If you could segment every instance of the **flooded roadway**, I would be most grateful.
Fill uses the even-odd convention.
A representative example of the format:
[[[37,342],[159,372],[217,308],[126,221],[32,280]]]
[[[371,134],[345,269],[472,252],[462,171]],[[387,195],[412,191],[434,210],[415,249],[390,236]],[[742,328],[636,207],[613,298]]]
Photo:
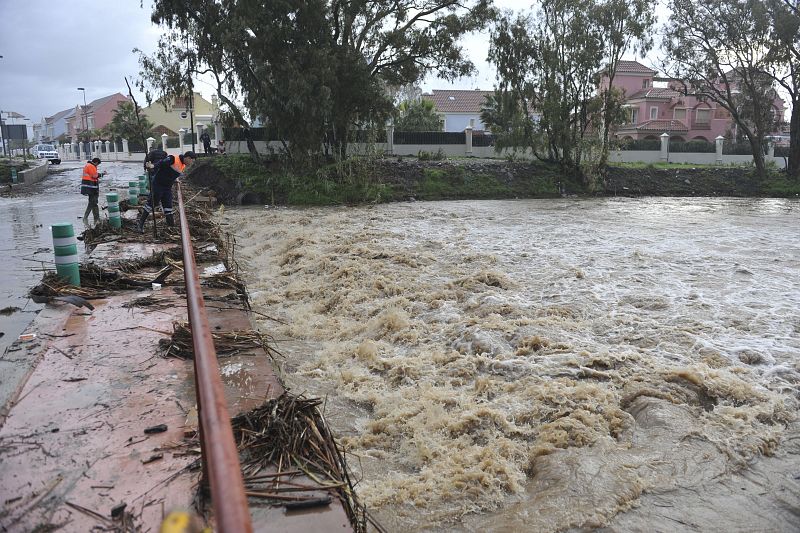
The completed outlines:
[[[33,319],[41,307],[27,298],[28,290],[42,278],[42,268],[54,268],[54,263],[50,225],[57,222],[72,222],[77,234],[83,230],[82,217],[88,200],[79,193],[83,163],[65,162],[58,166],[51,166],[49,175],[41,182],[27,186],[23,184],[10,193],[4,191],[0,196],[0,251],[3,255],[3,274],[0,278],[0,310],[6,310],[0,317],[0,354],[10,345]],[[100,171],[109,173],[101,181],[100,208],[106,205],[104,193],[118,186],[123,198],[127,193],[127,181],[140,173],[141,166],[137,163],[106,162],[101,164]],[[79,253],[83,254],[83,246],[79,245]],[[101,211],[101,216],[106,216],[105,211]]]
[[[608,527],[610,531],[796,531],[800,515],[800,436],[796,415],[800,393],[800,202],[768,199],[668,198],[407,203],[356,208],[282,209],[244,208],[226,211],[225,219],[238,238],[238,255],[256,310],[285,322],[260,321],[260,328],[282,339],[284,379],[293,392],[327,397],[327,417],[350,452],[360,495],[389,530],[550,531]]]

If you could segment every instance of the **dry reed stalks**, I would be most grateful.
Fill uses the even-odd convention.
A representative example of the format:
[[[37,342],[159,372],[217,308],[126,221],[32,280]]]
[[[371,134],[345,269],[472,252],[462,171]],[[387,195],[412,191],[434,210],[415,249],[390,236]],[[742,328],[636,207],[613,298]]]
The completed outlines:
[[[212,332],[215,349],[218,357],[230,357],[236,355],[257,355],[252,353],[256,349],[263,349],[266,354],[272,358],[280,357],[280,353],[272,346],[273,340],[271,336],[252,330],[239,330],[241,331],[217,332]],[[159,343],[162,357],[172,357],[182,359],[193,359],[193,342],[189,323],[173,323],[173,335],[168,339],[162,339]]]

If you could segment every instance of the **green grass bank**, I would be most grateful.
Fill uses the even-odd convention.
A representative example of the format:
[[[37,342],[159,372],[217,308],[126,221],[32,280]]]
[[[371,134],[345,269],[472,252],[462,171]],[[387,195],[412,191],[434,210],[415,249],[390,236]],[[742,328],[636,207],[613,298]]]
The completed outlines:
[[[551,198],[566,194],[582,196],[708,196],[796,197],[800,194],[800,181],[789,180],[783,173],[773,173],[766,181],[755,178],[752,169],[737,167],[646,166],[641,168],[628,166],[608,167],[593,190],[586,189],[578,180],[565,177],[557,167],[541,163],[497,160],[461,159],[442,161],[422,161],[416,158],[368,158],[324,165],[305,171],[291,171],[278,159],[256,163],[248,155],[228,155],[198,161],[188,176],[192,182],[215,190],[220,201],[226,204],[268,204],[309,206],[354,204],[417,200],[492,199],[523,198]]]

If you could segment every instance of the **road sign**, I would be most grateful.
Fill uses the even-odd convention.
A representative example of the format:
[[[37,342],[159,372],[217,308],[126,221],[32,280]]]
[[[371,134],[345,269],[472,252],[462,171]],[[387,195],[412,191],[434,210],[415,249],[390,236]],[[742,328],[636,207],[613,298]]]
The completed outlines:
[[[181,113],[180,111],[180,117],[181,119],[185,119],[188,118],[188,113],[186,111],[182,111]]]

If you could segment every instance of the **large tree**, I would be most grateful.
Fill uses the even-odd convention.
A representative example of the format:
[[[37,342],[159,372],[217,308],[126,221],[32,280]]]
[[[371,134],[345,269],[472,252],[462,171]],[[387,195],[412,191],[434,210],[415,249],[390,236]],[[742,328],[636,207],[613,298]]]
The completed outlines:
[[[281,137],[288,141],[287,149],[297,157],[318,152],[324,144],[343,158],[351,129],[383,123],[393,109],[388,87],[414,83],[430,72],[449,79],[470,73],[474,65],[465,58],[458,41],[463,34],[481,28],[492,13],[490,0],[450,1],[412,0],[347,1],[339,0],[215,0],[155,0],[151,20],[168,28],[154,57],[141,56],[144,77],[160,95],[186,94],[191,76],[204,73],[214,78],[220,98],[239,123],[247,127],[250,117],[264,117]]]
[[[713,101],[730,113],[738,129],[750,143],[757,172],[761,177],[767,174],[763,149],[765,138],[776,128],[776,118],[773,112],[773,105],[777,95],[770,78],[763,73],[769,68],[769,58],[771,26],[765,2],[758,0],[670,0],[672,15],[665,27],[663,47],[667,57],[664,66],[668,74],[684,83],[684,92]]]
[[[558,162],[565,170],[586,176],[589,166],[602,166],[607,159],[609,131],[622,121],[621,108],[624,96],[618,90],[611,88],[619,62],[625,54],[632,52],[643,54],[652,47],[651,29],[655,21],[648,0],[543,0],[539,10],[533,15],[514,15],[507,13],[499,18],[493,30],[489,58],[498,67],[498,92],[487,111],[487,119],[500,118],[503,123],[495,123],[493,129],[500,134],[498,145],[525,139],[537,158]],[[598,158],[595,144],[587,134],[597,130],[602,141]],[[597,86],[601,75],[606,76],[606,84]]]
[[[769,63],[767,72],[790,97],[791,112],[789,128],[790,134],[790,143],[787,169],[790,176],[800,179],[800,0],[768,0],[767,4],[771,27]]]
[[[518,109],[527,114],[532,107],[541,115],[537,124],[531,122],[524,127],[530,128],[530,147],[537,158],[558,163],[566,172],[588,177],[584,163],[588,159],[586,151],[592,149],[592,142],[586,134],[592,124],[597,124],[601,109],[601,100],[596,94],[597,74],[602,65],[604,37],[599,23],[598,4],[592,0],[544,0],[536,15],[517,15],[515,19],[508,13],[500,18],[493,31],[489,58],[497,66],[499,91],[511,94]]]
[[[600,85],[599,91],[602,102],[602,112],[601,133],[603,144],[600,163],[605,165],[609,151],[609,134],[614,125],[619,123],[625,95],[614,87],[617,67],[625,54],[635,53],[642,57],[653,47],[652,30],[655,23],[655,17],[650,0],[606,0],[600,2],[595,10],[601,30],[600,35],[604,59],[604,66],[603,70],[607,83]]]

